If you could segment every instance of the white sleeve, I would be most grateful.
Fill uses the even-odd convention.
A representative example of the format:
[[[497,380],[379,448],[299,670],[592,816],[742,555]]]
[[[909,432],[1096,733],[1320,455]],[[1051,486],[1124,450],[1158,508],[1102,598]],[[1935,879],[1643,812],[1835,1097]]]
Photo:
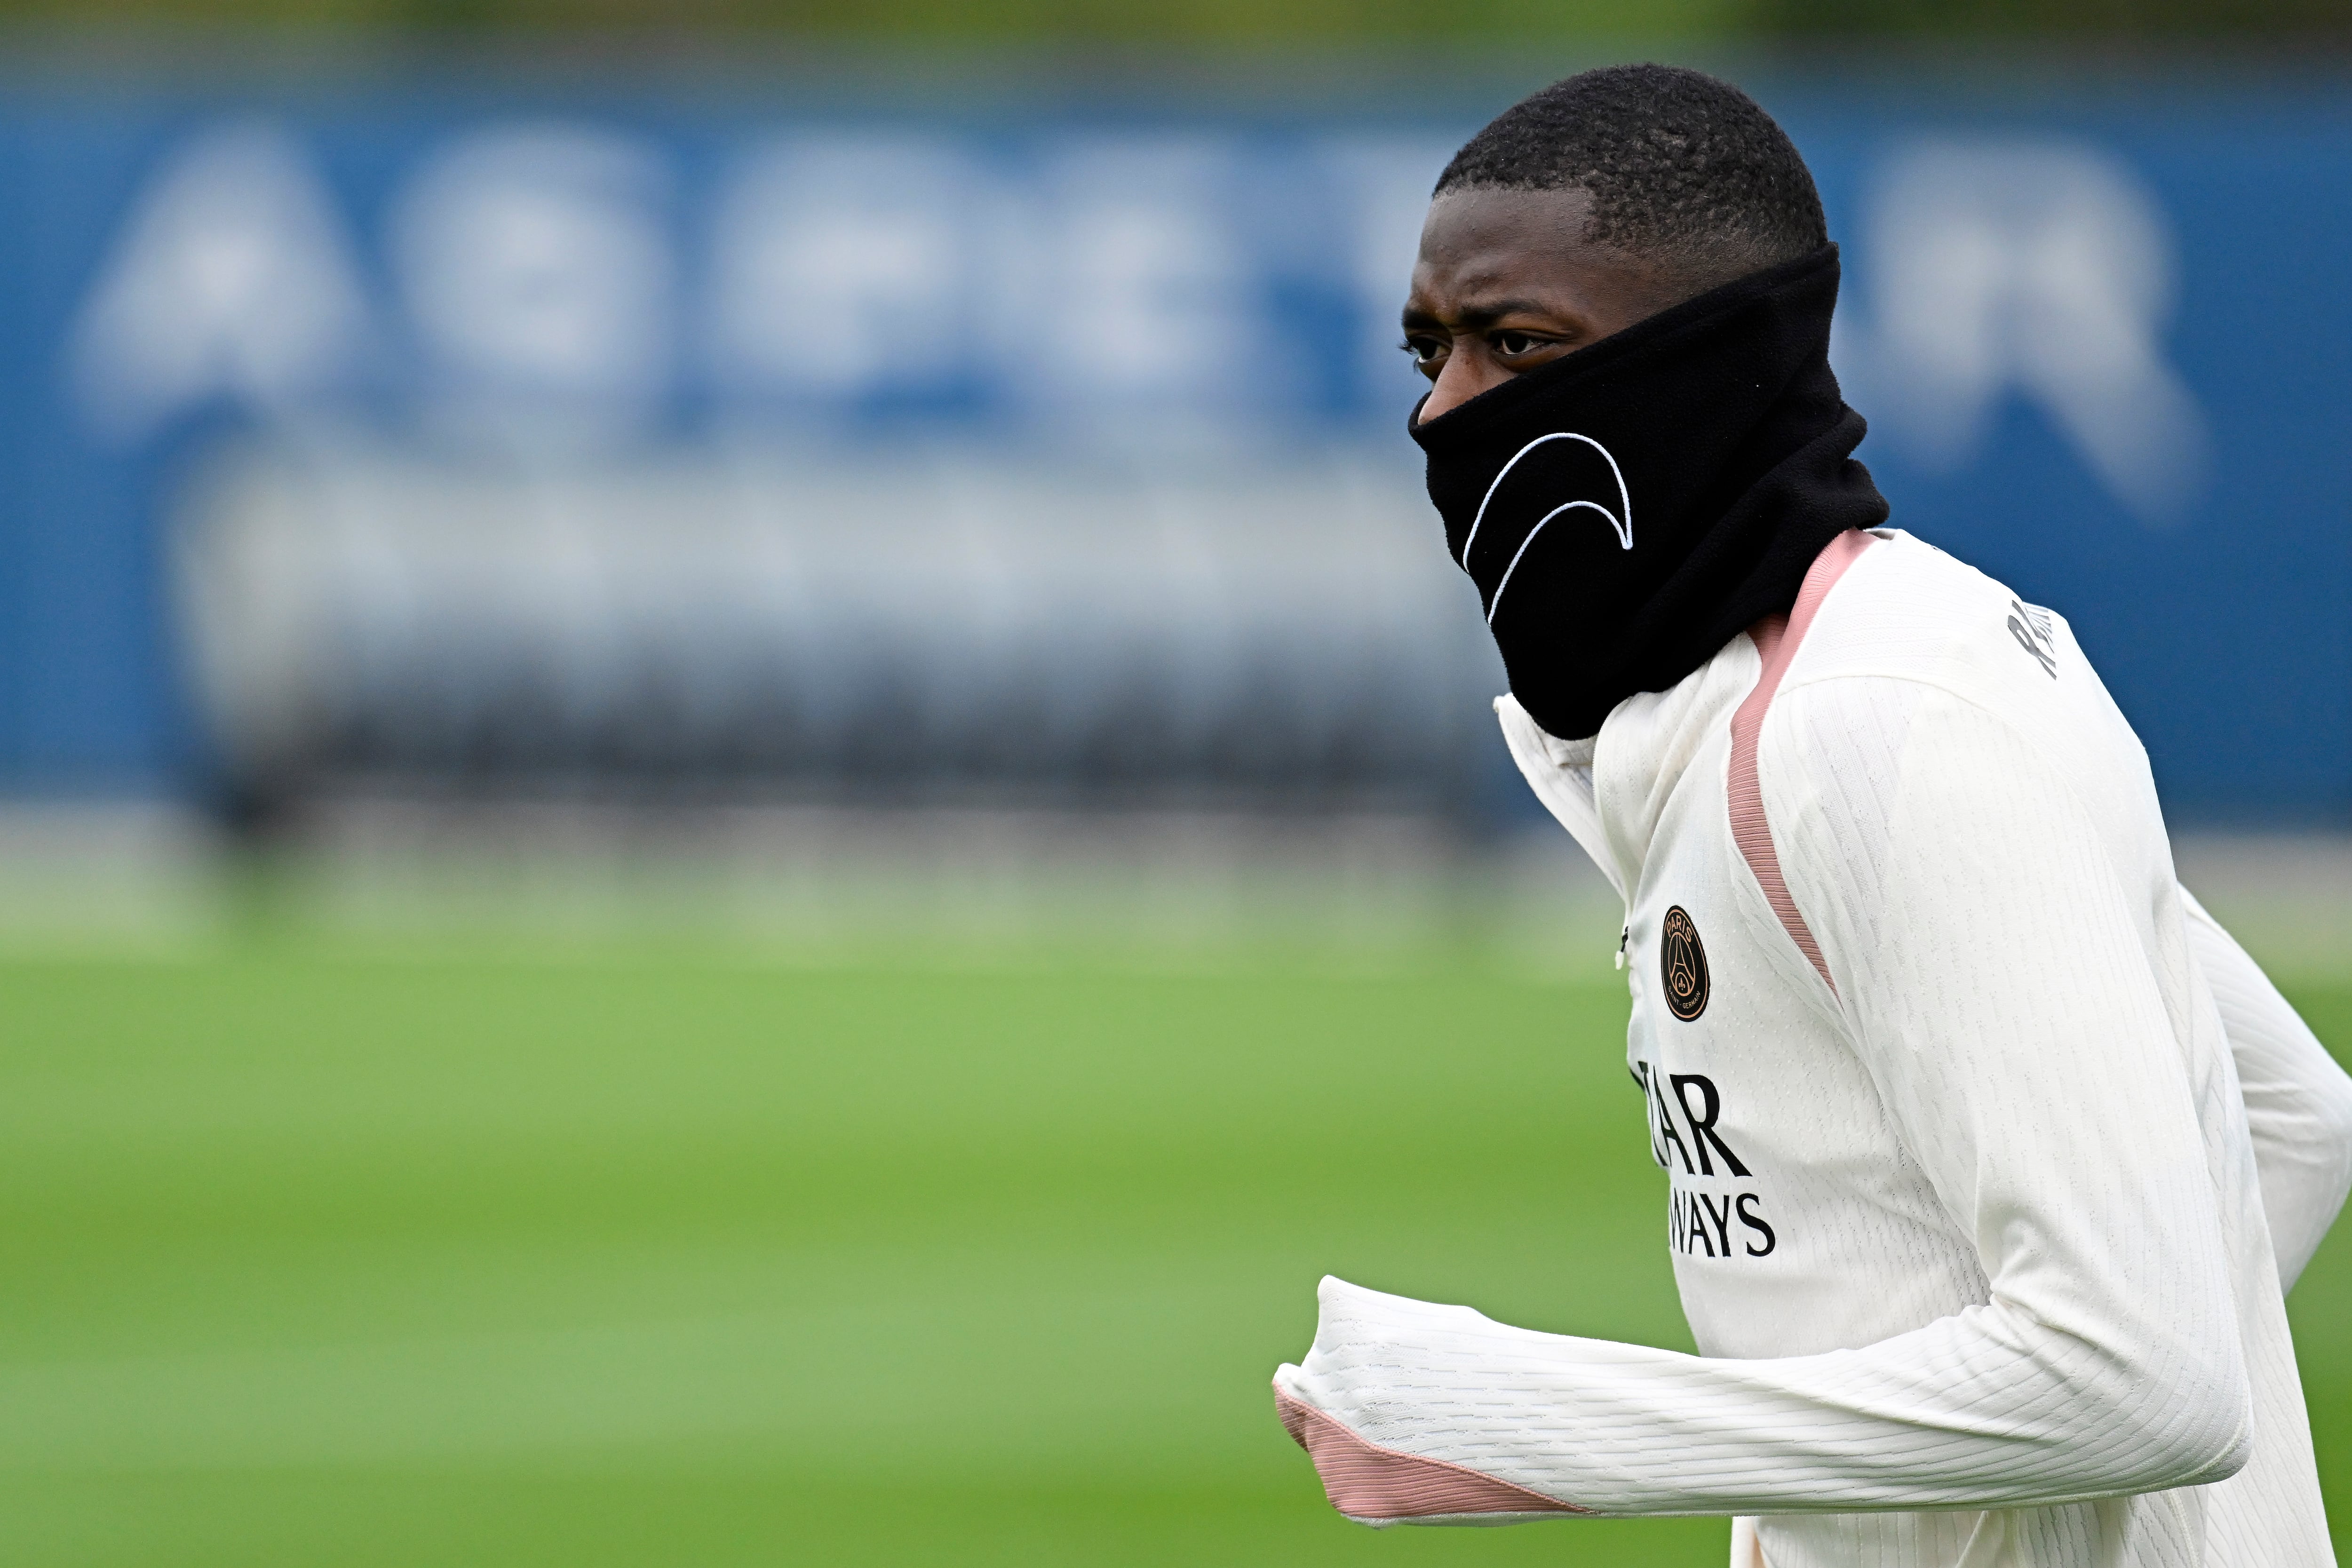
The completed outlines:
[[[2315,1254],[2352,1189],[2352,1081],[2251,957],[2184,888],[2182,894],[2190,947],[2221,1011],[2241,1085],[2258,1167],[2260,1186],[2284,1290],[2291,1287]]]
[[[1493,1478],[1521,1492],[1601,1514],[1738,1514],[2038,1505],[2210,1482],[2240,1469],[2251,1448],[2252,1405],[2222,1234],[2187,1064],[2094,816],[2034,750],[1992,717],[1938,690],[1842,679],[1784,693],[1767,723],[1761,768],[1782,870],[1829,963],[1854,1048],[1868,1066],[1905,1146],[1981,1260],[1990,1299],[1908,1332],[1855,1349],[1776,1360],[1720,1360],[1506,1327],[1466,1308],[1434,1306],[1326,1280],[1318,1338],[1304,1363],[1276,1374],[1281,1394],[1331,1419],[1370,1454]]]

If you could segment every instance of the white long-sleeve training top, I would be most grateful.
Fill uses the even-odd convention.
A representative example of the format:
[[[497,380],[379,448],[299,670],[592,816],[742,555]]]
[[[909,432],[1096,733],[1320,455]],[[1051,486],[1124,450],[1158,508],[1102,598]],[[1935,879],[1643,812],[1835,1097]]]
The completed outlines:
[[[2145,753],[2061,619],[1930,546],[1892,530],[1843,535],[1817,562],[1790,616],[1740,637],[1670,690],[1627,699],[1590,742],[1549,737],[1507,697],[1497,704],[1511,749],[1537,792],[1625,898],[1632,1001],[1628,1065],[1648,1109],[1653,1155],[1671,1175],[1666,1236],[1698,1355],[1534,1331],[1327,1279],[1313,1349],[1276,1376],[1279,1407],[1342,1511],[1362,1520],[1492,1522],[1572,1514],[1734,1514],[1736,1568],[2317,1567],[2333,1562],[2282,1292],[2317,1246],[2352,1183],[2352,1086],[2239,947],[2179,887]]]

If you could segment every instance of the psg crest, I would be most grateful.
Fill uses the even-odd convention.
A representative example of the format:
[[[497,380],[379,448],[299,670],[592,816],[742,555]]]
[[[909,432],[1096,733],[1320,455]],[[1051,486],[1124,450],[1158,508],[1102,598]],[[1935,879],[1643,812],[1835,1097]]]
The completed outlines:
[[[1707,1005],[1710,984],[1708,968],[1701,939],[1692,920],[1679,905],[1667,910],[1663,924],[1661,950],[1661,972],[1667,1005],[1675,1016],[1685,1022],[1698,1019]]]

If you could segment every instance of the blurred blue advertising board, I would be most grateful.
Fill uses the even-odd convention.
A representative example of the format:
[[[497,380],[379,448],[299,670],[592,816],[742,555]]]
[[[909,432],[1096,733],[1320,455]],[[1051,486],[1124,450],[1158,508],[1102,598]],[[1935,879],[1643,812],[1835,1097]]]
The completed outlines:
[[[494,788],[548,777],[751,782],[866,795],[967,787],[1463,805],[1493,746],[1483,709],[1498,674],[1426,507],[1401,425],[1420,384],[1395,347],[1395,316],[1430,181],[1488,105],[895,107],[541,92],[527,104],[430,86],[237,98],[36,88],[22,79],[0,102],[0,788],[217,796],[391,777]],[[1895,520],[2068,616],[2146,741],[2176,818],[2343,822],[2352,792],[2352,98],[2309,89],[2105,88],[2078,102],[1814,79],[1759,88],[1813,161],[1848,266],[1836,356]]]

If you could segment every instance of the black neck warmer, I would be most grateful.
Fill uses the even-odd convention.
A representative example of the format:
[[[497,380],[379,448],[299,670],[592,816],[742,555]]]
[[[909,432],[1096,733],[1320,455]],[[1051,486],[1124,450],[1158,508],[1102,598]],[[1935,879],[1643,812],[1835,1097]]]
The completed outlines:
[[[1452,556],[1475,582],[1515,696],[1545,731],[1563,738],[1590,737],[1625,696],[1670,688],[1761,617],[1788,611],[1814,557],[1838,532],[1884,522],[1889,509],[1853,452],[1864,435],[1864,420],[1844,404],[1826,356],[1840,269],[1834,244],[1686,301],[1462,404],[1410,432],[1426,452],[1428,491],[1443,517]]]

